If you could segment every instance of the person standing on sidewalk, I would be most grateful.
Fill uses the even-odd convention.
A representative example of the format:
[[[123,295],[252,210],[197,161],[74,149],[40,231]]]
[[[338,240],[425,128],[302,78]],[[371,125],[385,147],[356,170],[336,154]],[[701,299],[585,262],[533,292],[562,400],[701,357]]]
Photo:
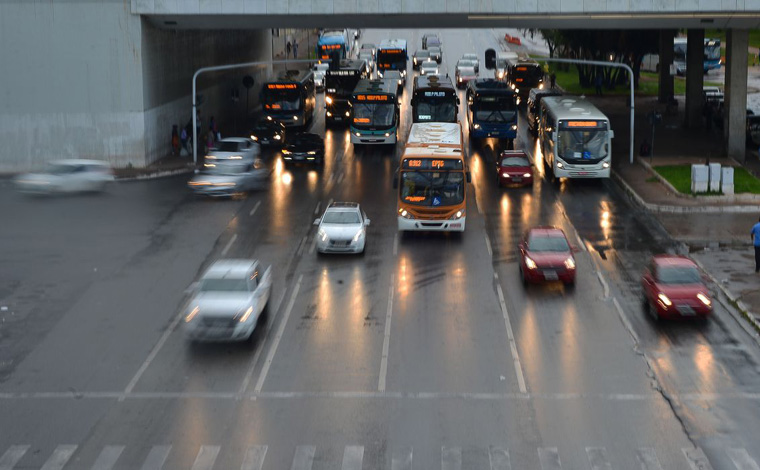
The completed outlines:
[[[292,46],[290,41],[288,39],[286,46],[286,58],[289,58],[290,56]]]
[[[295,38],[294,38],[292,46],[293,50],[293,58],[296,59],[297,59],[298,53],[298,44]]]
[[[750,233],[753,241],[755,256],[755,261],[756,265],[755,269],[755,273],[760,273],[760,218],[758,223],[753,226]]]

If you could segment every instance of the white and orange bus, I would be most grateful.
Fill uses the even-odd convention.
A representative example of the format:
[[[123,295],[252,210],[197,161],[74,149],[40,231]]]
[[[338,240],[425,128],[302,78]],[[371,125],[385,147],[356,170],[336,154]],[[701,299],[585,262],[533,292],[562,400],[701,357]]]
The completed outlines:
[[[397,208],[398,231],[464,231],[466,219],[466,201],[467,185],[471,179],[465,157],[461,125],[457,123],[416,123],[412,125],[394,182],[394,188],[398,189]]]

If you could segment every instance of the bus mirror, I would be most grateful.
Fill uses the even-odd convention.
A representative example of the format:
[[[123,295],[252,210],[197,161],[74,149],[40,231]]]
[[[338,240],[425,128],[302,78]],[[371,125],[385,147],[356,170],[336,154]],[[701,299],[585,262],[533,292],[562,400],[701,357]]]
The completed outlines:
[[[393,181],[393,189],[397,189],[398,187],[398,178],[397,180],[398,173],[394,174],[392,179]]]
[[[609,137],[610,139],[614,138],[614,130],[609,130]]]
[[[490,48],[485,51],[485,65],[486,69],[491,70],[495,69],[495,67],[496,53],[494,49]]]
[[[471,183],[471,173],[472,172],[468,171],[466,173],[466,179],[467,183]]]

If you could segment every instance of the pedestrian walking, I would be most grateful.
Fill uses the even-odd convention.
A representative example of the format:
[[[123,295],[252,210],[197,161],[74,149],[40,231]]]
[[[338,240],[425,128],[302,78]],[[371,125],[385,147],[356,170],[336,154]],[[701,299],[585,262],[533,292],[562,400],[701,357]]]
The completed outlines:
[[[603,79],[601,71],[597,71],[595,79],[596,93],[597,96],[602,96],[602,91]]]
[[[171,139],[172,151],[172,155],[174,156],[178,155],[179,151],[179,146],[180,142],[177,125],[176,124],[172,126]]]
[[[286,48],[286,58],[289,58],[290,56],[292,46],[290,41],[287,41]]]
[[[553,71],[550,75],[550,79],[551,89],[553,89],[555,88],[556,80],[556,75]]]
[[[215,147],[215,135],[213,131],[214,130],[209,129],[206,138],[207,151],[209,151]]]
[[[760,273],[760,218],[758,222],[752,228],[750,234],[753,241],[755,257],[755,273]]]
[[[187,128],[183,127],[180,133],[181,152],[180,155],[182,156],[183,152],[188,154],[191,152],[188,148],[188,137]]]
[[[298,44],[295,38],[293,41],[292,48],[293,46],[293,58],[296,59],[298,55]]]

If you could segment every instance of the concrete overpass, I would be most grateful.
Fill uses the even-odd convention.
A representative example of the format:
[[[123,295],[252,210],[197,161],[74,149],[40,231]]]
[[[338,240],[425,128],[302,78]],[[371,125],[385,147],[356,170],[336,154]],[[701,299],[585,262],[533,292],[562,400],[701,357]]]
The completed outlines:
[[[726,102],[728,107],[727,152],[737,156],[744,156],[744,112],[746,105],[746,72],[748,29],[760,27],[760,0],[494,0],[78,0],[54,1],[0,0],[0,112],[0,173],[38,167],[52,159],[79,157],[105,159],[117,166],[143,166],[169,153],[171,124],[184,125],[190,118],[192,72],[203,66],[272,59],[273,48],[272,28],[334,26],[435,28],[450,27],[633,28],[659,29],[665,52],[672,51],[672,36],[676,28],[690,28],[690,41],[700,45],[704,28],[729,28]],[[205,123],[213,114],[224,128],[224,118],[239,112],[239,104],[229,98],[244,74],[252,74],[259,85],[266,79],[266,68],[209,76],[199,85],[205,101],[200,110]],[[702,74],[693,72],[688,78],[687,123],[700,123]],[[700,70],[701,47],[689,47],[694,52],[688,70]],[[663,75],[662,88],[665,94],[673,79]]]

